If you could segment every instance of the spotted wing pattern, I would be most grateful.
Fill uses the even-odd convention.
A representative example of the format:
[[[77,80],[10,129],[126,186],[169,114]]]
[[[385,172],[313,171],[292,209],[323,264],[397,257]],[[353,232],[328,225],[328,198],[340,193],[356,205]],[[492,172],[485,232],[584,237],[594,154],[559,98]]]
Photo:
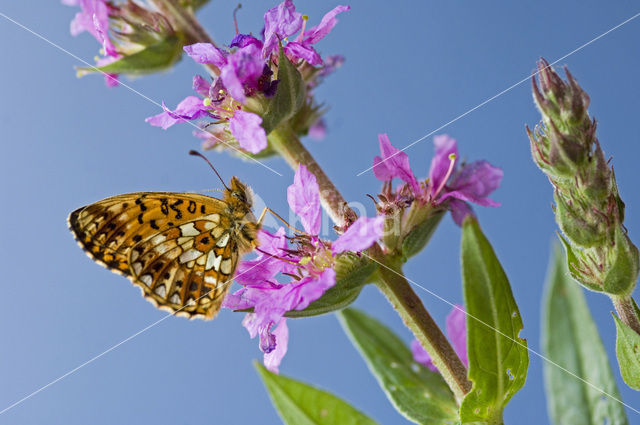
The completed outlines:
[[[69,226],[80,245],[91,258],[102,265],[127,277],[142,290],[143,295],[157,307],[188,317],[213,318],[218,311],[231,283],[238,259],[238,242],[232,230],[232,218],[228,214],[225,202],[215,198],[194,194],[155,192],[142,192],[111,197],[72,212],[69,217]]]

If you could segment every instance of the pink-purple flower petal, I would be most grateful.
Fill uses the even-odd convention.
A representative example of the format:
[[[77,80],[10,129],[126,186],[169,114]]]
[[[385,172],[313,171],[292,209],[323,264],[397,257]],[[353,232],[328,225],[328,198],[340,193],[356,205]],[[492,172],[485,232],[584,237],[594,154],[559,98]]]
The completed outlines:
[[[302,26],[302,14],[295,11],[295,7],[291,0],[286,0],[277,6],[267,11],[264,16],[265,23],[264,34],[264,45],[262,51],[264,57],[268,57],[273,51],[277,49],[279,39],[282,40],[298,32]]]
[[[196,62],[205,64],[212,64],[217,67],[220,68],[225,65],[227,61],[225,52],[219,49],[210,43],[197,43],[190,45],[183,46],[184,51]]]
[[[456,140],[446,135],[438,135],[434,137],[435,153],[432,159],[429,174],[429,184],[433,191],[437,190],[443,183],[448,173],[451,166],[451,161],[450,156],[452,155],[458,156],[457,144]]]
[[[179,103],[174,111],[169,110],[164,103],[162,105],[164,112],[154,116],[148,117],[145,121],[152,125],[166,129],[179,122],[193,120],[206,116],[210,116],[210,114],[203,104],[201,99],[195,96],[189,96]]]
[[[327,35],[338,22],[335,16],[343,12],[350,10],[350,6],[340,5],[329,12],[325,14],[321,21],[318,25],[308,29],[305,33],[304,42],[306,44],[315,44]]]
[[[451,312],[448,315],[446,319],[446,331],[448,336],[455,351],[464,365],[468,367],[468,362],[466,338],[466,313],[463,306],[459,305],[455,305]]]
[[[447,192],[439,199],[442,201],[450,197],[478,204],[479,205],[496,207],[501,205],[497,202],[487,197],[499,187],[501,181],[503,176],[503,171],[499,168],[493,166],[486,161],[476,161],[472,163],[465,165],[459,173],[453,177],[447,189]]]
[[[109,7],[105,0],[80,0],[76,2],[65,2],[65,4],[72,5],[80,5],[81,11],[77,13],[70,25],[70,33],[75,36],[84,31],[86,31],[93,35],[103,47],[107,55],[114,56],[118,56],[115,47],[108,36],[109,22]]]
[[[284,47],[285,54],[290,58],[294,58],[303,59],[312,65],[322,65],[323,62],[321,57],[315,50],[311,45],[306,45],[302,43],[296,42],[288,42]]]
[[[258,153],[267,147],[267,139],[265,130],[261,125],[262,119],[259,115],[241,110],[237,110],[229,122],[229,129],[231,133],[238,142],[241,147],[247,151],[254,154]]]
[[[370,247],[375,242],[383,236],[385,216],[377,216],[372,218],[364,217],[358,218],[332,245],[332,251],[334,255],[347,251],[359,252]]]
[[[300,164],[295,174],[294,179],[294,183],[287,188],[287,198],[290,208],[300,217],[305,231],[311,235],[318,235],[321,224],[321,212],[319,190],[315,175],[308,171],[305,165]]]
[[[272,333],[275,340],[275,349],[268,353],[264,353],[263,364],[267,369],[274,373],[279,373],[279,366],[288,348],[289,330],[284,317],[279,323]]]
[[[259,47],[254,44],[249,44],[228,56],[226,64],[221,67],[221,72],[220,76],[224,85],[233,98],[241,102],[246,101],[245,90],[245,86],[251,88],[255,88],[264,68],[264,61],[261,56]]]
[[[389,181],[395,178],[399,178],[409,184],[416,195],[420,192],[420,187],[410,167],[408,155],[394,147],[386,134],[379,134],[379,141],[381,156],[375,156],[373,164],[373,170],[376,177],[382,181]]]

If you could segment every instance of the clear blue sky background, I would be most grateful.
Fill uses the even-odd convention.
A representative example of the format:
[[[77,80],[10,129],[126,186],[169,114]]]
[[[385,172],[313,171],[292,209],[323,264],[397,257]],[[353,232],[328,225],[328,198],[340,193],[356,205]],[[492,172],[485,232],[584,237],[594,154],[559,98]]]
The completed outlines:
[[[166,315],[142,299],[130,282],[95,265],[79,250],[65,226],[69,211],[114,194],[145,190],[194,191],[220,186],[216,178],[202,162],[187,156],[188,149],[199,147],[186,124],[164,131],[146,125],[143,118],[158,113],[158,107],[124,88],[106,89],[100,76],[77,79],[73,69],[79,62],[5,19],[0,19],[1,76],[0,80],[1,182],[3,206],[0,210],[2,287],[0,318],[0,410]],[[318,45],[323,53],[344,53],[348,62],[316,92],[330,106],[328,139],[307,145],[349,200],[366,203],[365,193],[377,193],[380,184],[370,172],[358,178],[377,152],[377,133],[387,132],[395,146],[407,145],[529,75],[540,56],[556,60],[638,12],[638,2],[546,1],[527,2],[417,2],[354,1],[331,35]],[[241,324],[242,315],[224,311],[213,323],[170,318],[0,416],[0,424],[217,424],[280,423],[251,364],[262,355]],[[484,158],[505,169],[504,183],[494,197],[504,205],[497,209],[475,209],[508,274],[525,323],[523,334],[532,349],[539,351],[540,313],[544,278],[555,226],[551,209],[552,188],[531,161],[524,124],[534,125],[540,119],[531,99],[528,81],[441,130],[458,139],[461,155],[471,160]],[[640,241],[640,193],[638,186],[640,83],[640,18],[563,60],[592,98],[591,112],[599,121],[599,139],[613,160],[622,196],[627,205],[627,226],[634,241]],[[390,405],[332,314],[312,319],[290,321],[291,339],[281,373],[317,384],[346,399],[384,425],[407,423]],[[407,265],[407,276],[452,302],[462,302],[458,264],[460,231],[447,217],[427,249]],[[68,27],[75,10],[53,1],[3,2],[0,11],[89,62],[99,47],[91,36],[70,37]],[[286,214],[286,188],[293,174],[280,158],[267,163],[285,176],[280,177],[263,168],[223,155],[211,157],[223,176],[239,175],[276,210]],[[548,424],[542,381],[542,360],[532,354],[527,383],[505,410],[506,424]],[[186,58],[171,72],[126,82],[150,98],[173,105],[191,92],[191,76],[202,69]],[[213,2],[200,13],[201,20],[217,40],[227,43],[233,35],[232,2]],[[396,330],[408,342],[412,338],[385,299],[371,286],[355,303]],[[614,354],[614,330],[607,298],[591,293],[587,297],[610,355]],[[266,2],[246,2],[239,16],[241,32],[260,31]],[[431,137],[407,150],[417,174],[426,175],[433,148]],[[298,9],[317,22],[334,3],[297,1]],[[423,302],[442,324],[450,306],[422,291]],[[624,401],[640,409],[640,396],[619,383]],[[640,425],[640,416],[629,411],[630,423]]]

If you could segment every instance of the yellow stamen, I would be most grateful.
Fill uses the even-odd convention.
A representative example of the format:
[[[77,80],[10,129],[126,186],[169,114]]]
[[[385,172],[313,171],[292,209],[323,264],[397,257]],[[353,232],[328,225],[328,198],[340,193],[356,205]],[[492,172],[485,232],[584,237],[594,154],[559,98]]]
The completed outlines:
[[[206,107],[210,106],[212,103],[211,99],[208,97],[207,97],[203,99],[203,105]]]

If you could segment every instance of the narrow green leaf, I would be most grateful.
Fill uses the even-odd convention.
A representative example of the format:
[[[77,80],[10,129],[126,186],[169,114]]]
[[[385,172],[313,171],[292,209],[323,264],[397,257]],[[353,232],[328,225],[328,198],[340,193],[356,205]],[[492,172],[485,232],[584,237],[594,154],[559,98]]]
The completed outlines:
[[[179,60],[182,54],[182,39],[177,36],[171,36],[156,44],[151,45],[138,52],[101,67],[97,67],[98,70],[110,74],[125,74],[134,75],[150,73],[160,71],[169,67]],[[80,71],[91,72],[95,72],[95,68],[88,68],[79,68]]]
[[[266,132],[268,134],[284,121],[290,118],[303,106],[306,95],[306,90],[305,83],[300,73],[297,69],[289,60],[284,53],[282,45],[280,45],[278,61],[278,86],[275,94],[271,99],[264,115],[262,125]]]
[[[557,365],[547,362],[543,363],[549,415],[553,423],[560,425],[570,424],[575,425],[624,425],[628,424],[623,405],[593,388],[596,387],[616,398],[620,398],[613,374],[610,367],[607,355],[579,284],[570,277],[565,258],[561,250],[556,248],[546,285],[546,296],[542,328],[542,343],[544,355]],[[589,385],[574,376],[570,375],[567,370],[593,385]]]
[[[461,251],[461,260],[465,305],[469,318],[467,322],[467,335],[469,366],[469,378],[473,383],[472,390],[465,397],[461,406],[461,418],[463,424],[475,421],[491,424],[502,424],[502,412],[508,401],[524,385],[528,367],[528,354],[526,341],[518,336],[523,327],[521,316],[513,296],[509,282],[490,244],[483,234],[476,220],[470,216],[463,224]]]
[[[616,325],[617,333],[616,352],[621,374],[626,384],[633,389],[640,390],[640,336],[631,328],[613,315]]]
[[[284,423],[288,425],[377,425],[374,421],[341,399],[327,392],[293,379],[272,373],[262,366],[256,363],[255,365],[268,391],[272,401]]]
[[[356,309],[348,308],[338,313],[341,324],[361,354],[383,390],[396,409],[404,416],[415,423],[428,425],[451,424],[458,421],[457,407],[452,393],[441,376],[414,362],[410,351],[399,337],[383,324]]]
[[[310,304],[306,309],[299,311],[293,310],[286,313],[286,317],[306,317],[324,314],[345,308],[356,300],[364,285],[370,282],[372,275],[377,268],[377,264],[364,257],[359,257],[349,254],[344,254],[338,258],[336,268],[336,284],[325,292],[322,297]]]

